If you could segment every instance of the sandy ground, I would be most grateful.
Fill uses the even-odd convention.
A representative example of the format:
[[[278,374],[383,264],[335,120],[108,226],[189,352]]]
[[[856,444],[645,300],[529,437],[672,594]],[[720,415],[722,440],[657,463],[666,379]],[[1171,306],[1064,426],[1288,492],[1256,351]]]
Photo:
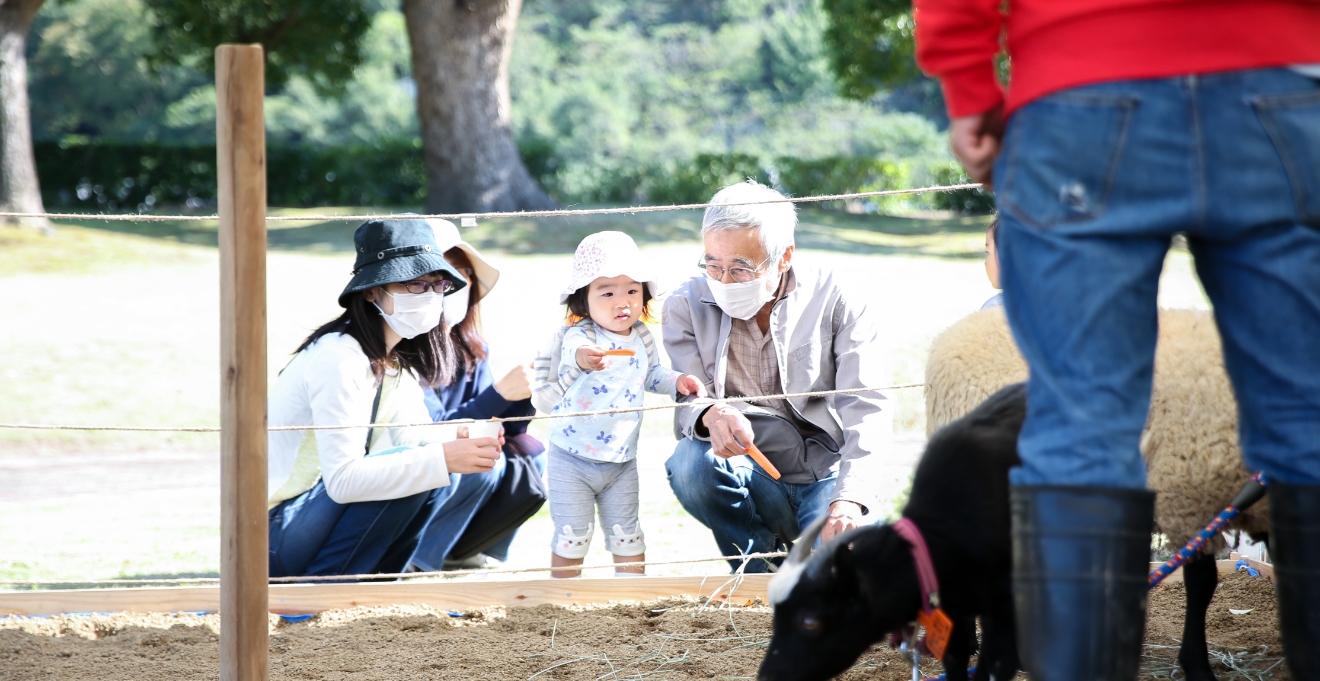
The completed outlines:
[[[343,680],[392,678],[482,680],[547,678],[562,681],[603,681],[607,679],[752,679],[770,634],[771,611],[763,606],[700,610],[697,602],[676,600],[589,608],[547,606],[472,611],[460,619],[431,609],[405,606],[327,612],[303,623],[286,623],[272,617],[270,678]],[[78,679],[214,679],[218,673],[218,617],[214,615],[119,615],[0,619],[0,680]],[[1219,679],[1290,679],[1282,664],[1264,673],[1280,656],[1273,589],[1267,580],[1239,574],[1226,576],[1211,607],[1208,623]],[[1168,678],[1177,635],[1182,631],[1182,585],[1166,585],[1152,592],[1143,678]],[[840,678],[848,680],[906,681],[911,670],[897,652],[881,644],[864,654],[856,667]],[[936,674],[938,665],[927,659],[922,672]],[[1243,615],[1230,614],[1229,609],[1250,609]]]

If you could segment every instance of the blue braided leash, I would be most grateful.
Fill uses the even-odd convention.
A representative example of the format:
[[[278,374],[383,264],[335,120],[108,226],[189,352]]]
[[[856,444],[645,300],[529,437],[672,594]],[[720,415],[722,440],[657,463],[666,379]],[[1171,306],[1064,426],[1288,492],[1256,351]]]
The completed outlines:
[[[1208,541],[1221,531],[1224,526],[1264,496],[1269,483],[1263,473],[1257,473],[1246,483],[1233,500],[1231,504],[1218,514],[1213,520],[1170,559],[1150,572],[1147,585],[1152,588],[1159,584],[1170,574],[1181,567],[1201,550]]]

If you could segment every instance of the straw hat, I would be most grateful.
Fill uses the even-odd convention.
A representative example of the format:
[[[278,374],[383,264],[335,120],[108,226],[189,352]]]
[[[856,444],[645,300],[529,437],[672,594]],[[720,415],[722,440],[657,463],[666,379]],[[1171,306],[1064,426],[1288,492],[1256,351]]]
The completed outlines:
[[[560,303],[564,304],[573,293],[598,278],[624,275],[647,286],[652,297],[657,297],[659,290],[657,283],[633,239],[623,232],[605,231],[587,236],[578,246],[574,256],[572,276],[567,286],[561,291]]]
[[[452,248],[458,248],[466,254],[472,265],[475,280],[472,297],[475,303],[485,297],[495,285],[500,276],[498,269],[489,264],[474,247],[462,240],[457,227],[451,221],[439,219],[426,219],[434,231],[436,244],[441,255]]]

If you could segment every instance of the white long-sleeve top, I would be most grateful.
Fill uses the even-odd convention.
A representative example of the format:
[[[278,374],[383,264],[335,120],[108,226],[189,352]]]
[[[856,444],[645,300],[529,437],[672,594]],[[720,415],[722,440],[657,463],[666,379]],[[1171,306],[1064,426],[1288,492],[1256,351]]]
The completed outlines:
[[[329,498],[339,503],[395,499],[451,484],[441,442],[451,430],[433,427],[377,428],[372,432],[371,453],[402,446],[410,449],[381,456],[366,457],[367,429],[272,431],[268,437],[268,509],[303,493],[323,478]],[[377,386],[368,359],[356,340],[348,335],[331,332],[297,355],[280,374],[269,395],[268,418],[270,426],[369,424]],[[430,421],[419,382],[411,372],[394,370],[386,373],[376,423],[418,423]]]

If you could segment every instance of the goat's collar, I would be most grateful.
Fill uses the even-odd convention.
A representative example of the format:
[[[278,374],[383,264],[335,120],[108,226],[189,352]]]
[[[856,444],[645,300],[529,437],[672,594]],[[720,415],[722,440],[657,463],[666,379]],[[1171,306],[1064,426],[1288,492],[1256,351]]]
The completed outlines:
[[[910,544],[912,554],[916,567],[922,593],[922,609],[925,613],[929,614],[940,607],[938,580],[930,556],[927,546],[919,529],[910,519],[903,517],[891,525],[897,534]]]

